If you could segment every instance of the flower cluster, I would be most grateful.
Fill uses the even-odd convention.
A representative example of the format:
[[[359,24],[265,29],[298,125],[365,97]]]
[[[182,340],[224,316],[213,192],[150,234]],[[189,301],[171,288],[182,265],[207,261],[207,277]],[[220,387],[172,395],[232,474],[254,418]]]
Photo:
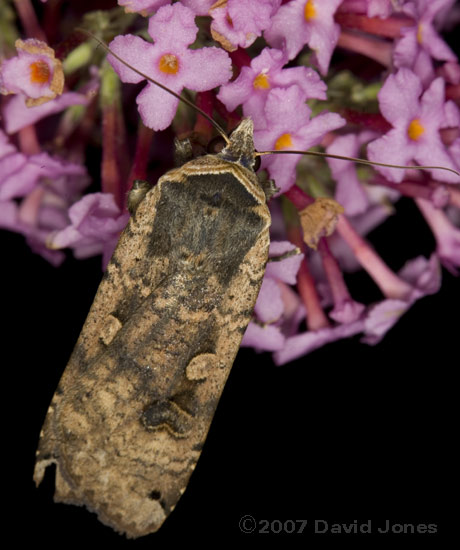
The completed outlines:
[[[168,169],[167,134],[154,135],[173,124],[175,132],[203,144],[212,136],[212,126],[202,115],[194,116],[172,95],[152,82],[150,78],[194,103],[230,131],[243,116],[253,118],[255,148],[260,151],[302,151],[319,146],[330,155],[368,158],[378,165],[364,168],[336,158],[312,162],[300,154],[262,155],[261,177],[273,179],[278,191],[269,204],[272,215],[270,258],[252,320],[243,339],[243,345],[272,352],[275,363],[284,364],[330,342],[358,334],[367,344],[376,344],[416,300],[441,288],[441,265],[456,275],[460,267],[460,162],[460,66],[456,55],[443,39],[441,30],[460,13],[452,0],[119,0],[117,9],[87,13],[84,22],[110,44],[111,56],[78,31],[60,36],[61,29],[47,28],[47,16],[42,29],[31,4],[17,14],[25,34],[21,40],[12,20],[3,25],[8,28],[0,62],[1,123],[0,136],[0,227],[23,234],[34,251],[56,266],[65,259],[64,249],[71,249],[77,259],[102,253],[104,267],[128,218],[125,196],[134,179],[159,176],[148,163],[154,142],[161,173]],[[390,269],[365,236],[386,220],[401,196],[411,199],[433,234],[436,246],[429,258],[409,256],[399,270]],[[381,300],[366,304],[354,299],[347,285],[348,273],[365,270],[378,288]],[[89,188],[87,149],[99,148],[100,178]],[[76,14],[69,5],[66,19],[81,27],[81,9]],[[413,169],[414,164],[430,166],[423,172]],[[412,167],[405,170],[379,163]],[[40,11],[53,8],[45,1]],[[333,198],[340,206],[330,207]]]

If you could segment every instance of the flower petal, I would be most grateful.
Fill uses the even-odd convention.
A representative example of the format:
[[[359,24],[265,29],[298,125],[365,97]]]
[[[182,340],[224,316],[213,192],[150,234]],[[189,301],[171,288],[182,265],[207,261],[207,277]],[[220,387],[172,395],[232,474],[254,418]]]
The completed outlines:
[[[395,127],[408,124],[414,118],[418,115],[419,105],[419,98],[422,92],[422,86],[419,79],[410,69],[402,68],[394,75],[390,75],[385,82],[378,95],[379,104],[382,115]]]
[[[303,356],[320,347],[326,344],[343,338],[347,338],[355,335],[361,332],[364,326],[364,322],[359,320],[352,323],[339,325],[332,328],[327,328],[316,331],[309,331],[286,338],[284,347],[280,350],[274,353],[274,360],[276,365],[282,365]]]
[[[164,48],[172,47],[176,50],[184,49],[195,41],[198,28],[195,23],[195,14],[191,9],[179,3],[172,5],[168,5],[161,7],[149,21],[148,30],[151,37]]]
[[[393,129],[380,138],[368,144],[367,148],[368,158],[373,161],[391,164],[406,165],[415,157],[416,145],[409,143],[405,130],[399,129]],[[404,177],[404,170],[377,166],[376,169],[393,182],[401,182]]]
[[[46,117],[62,111],[68,107],[74,105],[87,105],[89,100],[85,95],[73,92],[66,92],[61,95],[47,102],[37,106],[30,107],[26,106],[25,100],[25,96],[19,94],[11,97],[3,109],[4,122],[7,133],[12,134],[29,125],[33,124]]]
[[[220,48],[212,47],[207,47],[202,49],[190,50],[183,54],[183,60],[184,66],[181,76],[184,87],[197,91],[204,91],[209,90],[227,82],[232,77],[231,64],[231,60],[227,53]]]
[[[110,49],[126,62],[142,72],[150,76],[155,60],[156,51],[154,49],[153,45],[147,42],[138,36],[130,35],[120,35],[115,37],[109,45]],[[144,77],[133,71],[113,56],[109,54],[107,58],[123,82],[130,83],[138,83],[144,80]]]
[[[273,241],[270,243],[269,258],[266,269],[265,276],[282,281],[288,284],[295,285],[297,273],[303,258],[305,254],[299,253],[277,261],[277,257],[281,257],[288,252],[293,251],[297,248],[290,241]]]
[[[257,319],[263,323],[275,323],[281,316],[283,314],[284,306],[281,296],[280,288],[275,280],[265,276],[262,283],[261,287],[254,309]]]
[[[242,339],[241,346],[246,347],[252,347],[260,351],[274,351],[281,350],[285,343],[285,338],[278,327],[274,325],[268,325],[262,326],[253,322],[250,322]]]
[[[143,123],[148,127],[158,131],[167,128],[171,123],[177,110],[179,100],[163,90],[152,84],[148,84],[141,93],[137,96],[136,100]],[[174,90],[179,93],[181,90]]]
[[[411,304],[406,301],[394,299],[388,299],[383,301],[371,308],[366,318],[364,325],[365,336],[361,340],[370,345],[374,345],[381,341],[387,332],[396,324],[399,319],[407,310]]]

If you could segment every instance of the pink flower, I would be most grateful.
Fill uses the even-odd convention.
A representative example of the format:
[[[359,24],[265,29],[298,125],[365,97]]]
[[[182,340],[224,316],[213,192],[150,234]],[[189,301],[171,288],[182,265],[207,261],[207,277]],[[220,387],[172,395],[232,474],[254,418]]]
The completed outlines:
[[[215,40],[221,43],[224,48],[229,51],[235,51],[238,46],[244,48],[249,47],[262,32],[270,26],[272,17],[280,6],[281,0],[252,0],[249,2],[246,0],[228,0],[225,2],[216,2],[215,7],[211,9],[210,14],[213,19],[211,26],[211,32]]]
[[[0,129],[0,226],[24,235],[30,247],[54,265],[59,265],[65,256],[60,252],[50,250],[47,244],[50,234],[54,231],[62,229],[68,224],[67,209],[89,183],[85,167],[78,164],[67,162],[44,153],[28,156],[18,152],[8,140],[7,136]],[[11,199],[21,197],[20,201]]]
[[[49,187],[57,186],[61,178],[76,178],[79,183],[87,184],[86,170],[81,165],[67,162],[61,159],[50,157],[46,152],[28,156],[18,152],[15,147],[10,144],[5,134],[0,129],[0,200],[6,200],[27,195],[44,179],[49,180]]]
[[[33,124],[46,117],[62,111],[68,107],[74,105],[87,105],[89,100],[85,95],[73,92],[64,92],[63,94],[51,100],[37,106],[27,107],[26,99],[24,95],[18,94],[11,98],[6,104],[2,111],[4,120],[5,129],[7,133],[12,134],[29,125]]]
[[[415,301],[424,296],[438,292],[441,284],[441,272],[438,260],[434,253],[429,260],[421,256],[410,261],[400,270],[399,276],[407,282],[411,284],[412,290],[405,300],[395,299],[386,299],[376,305],[370,307],[365,319],[364,326],[364,335],[363,342],[373,345],[377,344],[384,336],[396,323],[401,316],[412,306]]]
[[[273,354],[273,358],[276,365],[280,366],[305,355],[327,344],[340,339],[351,337],[362,332],[364,324],[364,320],[358,320],[349,324],[341,324],[333,327],[329,327],[314,331],[309,331],[293,335],[285,340],[284,347]]]
[[[61,62],[54,55],[54,50],[41,41],[34,39],[23,40],[17,40],[15,44],[18,52],[17,56],[6,60],[2,63],[0,73],[0,90],[2,94],[24,94],[27,98],[26,102],[28,106],[40,105],[54,98],[62,93],[64,84],[64,77]]]
[[[334,113],[322,113],[310,120],[311,109],[303,102],[304,93],[296,84],[287,88],[277,88],[270,91],[265,105],[265,116],[268,128],[254,131],[254,141],[258,151],[290,149],[305,150],[319,143],[325,134],[344,125],[345,121],[338,115]],[[283,193],[293,185],[296,177],[295,168],[302,155],[271,155],[262,157],[262,167],[267,168],[271,177],[275,180],[278,187]]]
[[[438,130],[446,125],[446,114],[444,100],[444,82],[442,78],[436,78],[422,96],[422,85],[420,80],[410,69],[402,68],[394,75],[390,75],[385,82],[378,95],[379,103],[382,115],[393,125],[393,129],[382,137],[370,143],[367,148],[369,160],[392,164],[407,165],[415,160],[420,164],[442,166],[453,169],[457,168],[441,139]],[[391,181],[400,182],[404,176],[404,171],[393,168],[377,167],[375,168]],[[458,176],[450,172],[432,169],[431,174],[436,179],[447,182],[458,183]]]
[[[288,254],[295,251],[296,247],[291,243],[287,241],[278,242],[273,240],[270,244],[269,260],[259,295],[254,310],[255,319],[250,323],[242,341],[242,345],[248,347],[254,347],[259,350],[274,351],[283,347],[286,335],[297,330],[298,324],[304,315],[304,309],[298,297],[287,285],[294,285],[296,281],[296,275],[304,254]]]
[[[171,0],[118,0],[118,4],[124,7],[126,12],[139,12],[143,14],[150,14],[156,11],[161,7],[166,5],[171,4]]]
[[[445,268],[455,275],[458,275],[458,269],[460,266],[460,229],[452,224],[445,212],[434,206],[428,201],[421,199],[417,199],[417,204],[430,227],[433,232],[437,244],[436,251],[438,257]]]
[[[119,234],[126,225],[129,218],[129,213],[122,213],[116,204],[113,195],[109,193],[93,193],[85,196],[70,207],[68,214],[71,224],[52,235],[48,238],[48,246],[53,249],[69,248],[73,249],[75,257],[83,258],[104,253],[103,264],[107,264],[118,240]]]
[[[188,8],[179,4],[161,7],[156,14],[150,18],[148,30],[155,42],[153,45],[134,35],[117,36],[109,46],[115,53],[139,70],[162,83],[177,93],[181,92],[184,87],[197,91],[209,90],[228,81],[231,76],[231,60],[224,51],[213,47],[192,50],[187,47],[194,42],[198,29],[194,21],[194,13]],[[148,83],[136,99],[141,117],[145,125],[156,130],[161,130],[170,125],[177,109],[179,100],[152,83]],[[109,60],[123,82],[140,83],[144,78],[127,67],[110,55]]]
[[[370,18],[374,17],[387,18],[393,13],[397,13],[403,10],[404,5],[412,1],[413,0],[344,0],[339,8],[339,12],[350,13],[358,13],[365,14]]]
[[[404,11],[415,19],[415,25],[401,29],[402,38],[396,42],[393,57],[396,68],[406,67],[412,69],[424,83],[430,82],[434,76],[433,65],[431,59],[450,61],[456,61],[456,56],[436,31],[433,23],[436,16],[448,6],[452,6],[453,0],[419,0],[415,2],[410,2],[405,6]]]
[[[364,213],[370,205],[370,202],[366,192],[358,179],[354,163],[336,159],[329,158],[327,160],[333,176],[336,182],[335,199],[345,208],[345,213],[349,216],[353,216]],[[326,150],[327,153],[332,154],[355,157],[359,156],[359,150],[362,144],[375,137],[375,133],[367,131],[363,131],[359,135],[353,134],[349,134],[337,137]]]
[[[362,333],[364,333],[363,342],[373,345],[379,342],[416,300],[426,295],[436,293],[440,287],[440,273],[439,264],[435,255],[428,259],[420,257],[408,262],[399,273],[400,277],[410,284],[412,290],[406,299],[386,299],[368,308],[367,312],[363,314],[361,318],[347,324],[342,324],[317,330],[296,334],[285,339],[284,347],[274,352],[274,360],[277,365],[282,365],[307,354],[324,345],[343,338],[347,338]]]
[[[340,28],[334,21],[334,14],[342,0],[294,0],[281,6],[272,20],[272,25],[264,34],[266,40],[273,47],[286,50],[289,59],[294,59],[306,43],[314,51],[318,66],[322,74],[327,73],[331,57],[339,36]]]
[[[280,50],[265,48],[260,55],[254,58],[249,67],[242,67],[240,74],[236,80],[222,86],[218,96],[229,111],[233,111],[238,105],[243,104],[243,112],[245,116],[249,116],[253,119],[256,129],[262,129],[267,127],[264,114],[265,104],[270,90],[277,88],[287,88],[295,83],[303,93],[302,96],[304,101],[309,98],[326,99],[326,85],[313,69],[305,67],[295,67],[283,69],[283,65],[287,62],[287,56]]]
[[[392,0],[370,0],[366,3],[368,3],[367,13],[368,17],[388,17],[392,13],[395,8],[394,7],[399,2]]]
[[[182,0],[181,3],[185,6],[193,10],[196,15],[200,15],[202,16],[207,15],[212,5],[216,4],[216,0]]]

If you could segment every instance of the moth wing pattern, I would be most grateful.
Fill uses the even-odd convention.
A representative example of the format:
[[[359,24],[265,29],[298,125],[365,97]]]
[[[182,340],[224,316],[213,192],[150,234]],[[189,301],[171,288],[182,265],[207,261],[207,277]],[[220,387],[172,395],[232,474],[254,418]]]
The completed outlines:
[[[133,538],[156,531],[173,509],[184,490],[201,452],[213,415],[256,301],[268,256],[270,216],[264,193],[255,174],[241,163],[240,151],[235,152],[236,160],[229,160],[227,154],[201,157],[165,174],[140,202],[122,235],[102,281],[78,341],[50,405],[40,438],[34,477],[39,485],[49,464],[56,464],[55,501],[83,505],[96,513],[102,522]],[[252,124],[244,131],[252,133]]]

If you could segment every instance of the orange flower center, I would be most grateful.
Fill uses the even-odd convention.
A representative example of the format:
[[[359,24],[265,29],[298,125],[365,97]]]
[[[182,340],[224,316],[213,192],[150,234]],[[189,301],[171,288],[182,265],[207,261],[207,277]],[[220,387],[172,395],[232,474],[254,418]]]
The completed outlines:
[[[269,89],[270,87],[269,78],[268,80],[268,75],[263,73],[260,73],[259,75],[254,78],[253,84],[254,88],[259,89]]]
[[[410,139],[417,141],[425,131],[425,129],[418,119],[413,119],[410,124],[408,128],[407,133]]]
[[[176,56],[172,54],[166,54],[161,57],[159,64],[159,67],[162,72],[169,74],[176,74],[179,69],[179,62]]]
[[[417,35],[416,33],[417,38],[417,42],[420,44],[422,44],[423,40],[423,27],[421,23],[420,23],[417,28]]]
[[[316,16],[316,9],[313,0],[308,0],[305,5],[304,10],[304,15],[305,19],[307,22],[315,18]]]
[[[278,138],[275,144],[275,150],[279,150],[288,148],[292,147],[293,143],[292,142],[291,135],[287,133],[285,133]]]
[[[50,77],[50,69],[47,63],[43,59],[35,62],[31,63],[30,68],[30,79],[31,83],[38,84],[44,84],[49,81]]]

